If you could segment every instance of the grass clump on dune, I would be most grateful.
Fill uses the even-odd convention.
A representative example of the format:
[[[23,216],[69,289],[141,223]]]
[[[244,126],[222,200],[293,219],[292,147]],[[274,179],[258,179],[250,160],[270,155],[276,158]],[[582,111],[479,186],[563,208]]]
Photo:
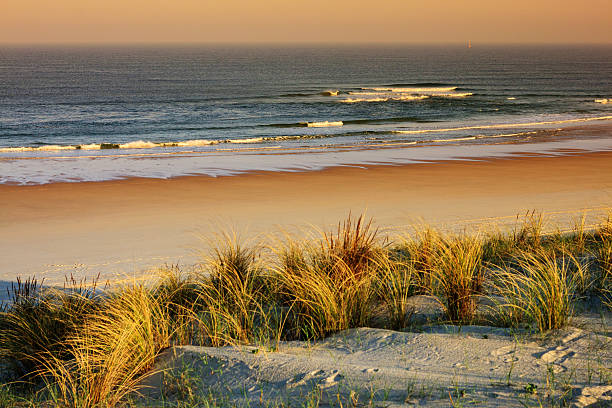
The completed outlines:
[[[392,251],[396,253],[400,259],[409,261],[413,267],[415,272],[414,276],[416,289],[420,294],[431,294],[435,284],[432,272],[439,259],[440,240],[442,239],[442,234],[438,231],[426,225],[423,225],[413,231],[413,235],[403,236],[398,245],[392,248]]]
[[[522,320],[535,323],[540,332],[561,328],[566,324],[573,311],[573,305],[578,296],[577,289],[587,271],[573,255],[569,254],[558,256],[553,252],[539,251],[534,253],[526,252],[521,253],[515,260],[516,266],[506,268],[497,272],[495,290],[504,300],[502,307],[502,313],[512,321],[508,322],[515,325]]]
[[[388,253],[382,253],[375,259],[374,263],[378,272],[377,281],[378,296],[384,305],[386,311],[389,328],[399,330],[408,326],[414,310],[410,305],[410,298],[418,292],[418,282],[417,271],[415,267],[415,261],[408,258],[399,259]]]
[[[324,232],[318,242],[300,243],[290,240],[278,251],[280,260],[275,272],[275,279],[279,281],[280,294],[286,305],[291,307],[294,317],[287,329],[289,337],[304,338],[320,338],[330,333],[367,324],[371,315],[372,303],[375,294],[374,283],[376,275],[376,257],[382,250],[377,242],[377,230],[372,229],[371,222],[365,222],[362,215],[356,219],[349,215],[345,222],[338,224],[337,230],[332,233]]]
[[[38,373],[46,384],[46,391],[50,399],[56,406],[80,408],[108,406],[115,406],[127,395],[137,391],[141,382],[153,365],[158,353],[169,345],[170,336],[167,309],[163,303],[156,302],[150,291],[142,286],[136,285],[123,288],[109,297],[102,308],[88,316],[81,329],[66,339],[63,344],[73,357],[66,361],[51,353],[41,356],[42,367]]]
[[[433,293],[442,301],[448,319],[453,322],[471,322],[476,314],[477,296],[482,293],[483,277],[483,247],[479,237],[465,237],[457,237],[443,238],[438,241],[436,251],[438,255],[437,260],[431,270],[432,279],[434,283]]]
[[[542,332],[566,326],[577,300],[583,296],[597,296],[610,303],[612,269],[612,223],[608,222],[590,232],[579,222],[572,233],[543,234],[542,218],[531,213],[515,231],[473,235],[446,235],[426,226],[396,244],[384,241],[370,220],[350,215],[334,229],[302,241],[287,237],[275,248],[245,244],[234,235],[226,235],[213,244],[211,254],[190,275],[173,265],[160,268],[158,280],[150,285],[130,285],[106,291],[70,280],[63,290],[43,288],[36,280],[19,281],[11,292],[11,300],[0,311],[0,365],[9,365],[16,377],[29,381],[40,399],[62,407],[107,407],[124,404],[139,388],[159,353],[167,347],[184,344],[210,346],[249,344],[275,350],[281,340],[307,339],[316,340],[345,329],[371,325],[392,329],[403,329],[410,326],[413,311],[411,301],[414,295],[432,295],[444,306],[444,321],[461,324],[473,322],[477,316],[479,298],[487,296],[499,304],[497,320],[514,327],[528,323]]]
[[[230,344],[236,342],[247,343],[256,329],[257,317],[261,310],[261,300],[263,293],[262,270],[257,260],[257,250],[244,245],[234,236],[225,236],[213,250],[213,255],[208,261],[203,272],[206,276],[199,279],[200,291],[200,301],[204,309],[200,315],[200,322],[211,345],[217,345]]]
[[[40,360],[42,355],[52,354],[61,359],[71,358],[71,352],[64,347],[65,340],[82,328],[87,315],[100,307],[100,300],[97,293],[97,279],[90,283],[77,281],[72,277],[66,279],[63,289],[44,288],[43,282],[39,282],[34,278],[23,281],[17,278],[17,282],[9,291],[9,301],[0,313],[0,359],[8,362],[17,377],[29,377],[41,367]]]

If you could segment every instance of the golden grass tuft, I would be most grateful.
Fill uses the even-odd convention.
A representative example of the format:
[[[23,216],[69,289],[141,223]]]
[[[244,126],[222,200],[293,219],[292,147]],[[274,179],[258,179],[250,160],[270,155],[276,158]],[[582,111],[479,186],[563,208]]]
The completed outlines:
[[[383,250],[377,243],[378,230],[372,229],[372,223],[361,216],[356,219],[349,214],[346,220],[338,225],[337,230],[331,233],[324,232],[317,243],[298,242],[288,237],[283,245],[277,250],[279,261],[275,269],[274,278],[278,283],[279,293],[285,304],[293,309],[294,318],[288,330],[288,338],[320,338],[330,333],[367,324],[371,315],[372,303],[375,296],[376,260]]]
[[[430,271],[434,285],[433,292],[442,302],[448,319],[454,322],[471,322],[475,315],[477,303],[477,297],[482,291],[484,269],[483,264],[483,248],[481,240],[478,236],[463,236],[461,237],[444,237],[438,240],[436,251],[438,257]]]
[[[409,323],[414,310],[410,305],[409,299],[417,292],[417,273],[414,260],[409,258],[397,259],[393,257],[390,253],[382,253],[373,261],[378,272],[377,283],[377,295],[382,301],[386,310],[389,327],[397,330],[405,328]]]
[[[281,340],[322,338],[335,332],[379,322],[377,312],[385,310],[384,328],[399,329],[409,326],[412,314],[411,297],[417,293],[435,296],[445,308],[447,320],[460,324],[474,321],[479,298],[488,294],[497,304],[498,321],[510,325],[532,324],[541,332],[563,327],[571,316],[575,301],[582,296],[598,296],[611,307],[612,281],[612,223],[610,219],[594,231],[587,231],[583,220],[575,224],[573,233],[542,234],[543,217],[532,212],[527,214],[520,225],[509,233],[496,232],[477,235],[446,235],[426,226],[393,245],[386,245],[370,220],[350,215],[333,230],[302,241],[287,237],[273,248],[246,244],[234,234],[223,235],[214,243],[211,253],[194,273],[186,274],[176,264],[160,268],[158,281],[148,286],[134,284],[111,291],[102,291],[70,278],[62,290],[51,290],[34,280],[19,281],[10,293],[12,298],[0,311],[0,364],[9,363],[16,374],[43,388],[37,395],[55,406],[88,408],[126,404],[128,396],[137,393],[160,351],[169,346],[180,344],[215,346],[250,344],[276,349]]]
[[[522,252],[515,260],[516,266],[504,268],[497,272],[495,290],[504,300],[500,310],[512,320],[507,323],[518,325],[522,319],[535,323],[540,332],[563,327],[572,314],[574,301],[577,297],[577,290],[583,277],[588,274],[583,265],[571,254],[567,253],[560,256],[553,252],[540,250],[536,252]]]
[[[28,378],[40,367],[39,359],[41,355],[50,353],[61,359],[70,358],[71,354],[64,346],[65,340],[81,328],[87,315],[99,307],[100,299],[97,293],[97,277],[89,285],[86,281],[78,282],[72,276],[66,279],[63,289],[45,288],[43,282],[39,282],[34,278],[23,281],[17,278],[17,284],[13,285],[9,293],[11,300],[0,314],[0,358],[9,362],[17,376]]]
[[[137,391],[142,380],[149,374],[156,357],[161,350],[169,346],[170,337],[167,310],[151,296],[151,292],[142,286],[135,285],[123,288],[109,297],[102,309],[88,316],[80,330],[66,339],[63,344],[73,357],[66,361],[51,353],[40,356],[41,368],[38,373],[43,379],[46,385],[46,391],[56,407],[84,408],[106,406],[115,406],[127,395]]]

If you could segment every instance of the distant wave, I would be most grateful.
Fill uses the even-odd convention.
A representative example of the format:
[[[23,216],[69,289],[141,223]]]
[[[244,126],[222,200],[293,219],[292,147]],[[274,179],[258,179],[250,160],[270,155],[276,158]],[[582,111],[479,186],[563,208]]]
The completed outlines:
[[[336,121],[332,122],[326,121],[322,121],[324,122],[309,122],[307,123],[307,127],[332,127],[343,126],[343,122],[341,121]]]
[[[458,88],[454,86],[452,87],[383,87],[363,88],[361,89],[367,90],[371,90],[379,92],[409,93],[431,93],[452,92]]]
[[[39,152],[81,150],[130,149],[148,149],[168,147],[201,147],[222,144],[253,144],[308,139],[336,138],[345,136],[368,135],[386,135],[391,134],[412,135],[471,130],[523,128],[531,126],[565,124],[607,120],[612,120],[612,116],[607,116],[550,121],[483,125],[446,128],[437,128],[406,130],[362,130],[339,133],[294,135],[266,137],[258,137],[238,139],[196,139],[172,142],[156,142],[141,140],[124,143],[105,142],[75,145],[51,145],[12,147],[0,147],[0,153],[23,152]],[[341,126],[352,123],[359,124],[390,122],[423,122],[417,118],[401,117],[397,118],[384,118],[372,120],[367,119],[361,120],[330,122],[311,122],[311,127]],[[409,143],[427,143],[452,142],[501,137],[507,137],[528,135],[536,132],[525,132],[505,134],[465,136],[454,138],[444,138],[420,139]],[[404,145],[409,141],[403,140]]]
[[[612,98],[608,99],[609,98],[602,98],[600,99],[595,99],[594,101],[595,103],[606,104],[612,104]]]
[[[281,97],[301,97],[322,96],[336,96],[341,92],[338,90],[324,90],[326,91],[312,92],[308,93],[304,92],[290,93],[278,95]],[[269,97],[264,97],[267,98]]]
[[[429,97],[459,98],[474,95],[469,92],[456,92],[463,89],[456,86],[452,86],[447,84],[435,83],[420,83],[415,84],[396,84],[380,86],[340,89],[331,89],[320,91],[290,93],[278,95],[282,98],[301,98],[327,96],[328,97],[340,97],[344,95],[349,95],[352,97],[337,100],[345,103],[368,102],[407,101],[425,99]]]
[[[364,143],[359,143],[355,145],[331,145],[309,146],[285,147],[289,149],[308,150],[344,149],[353,147],[362,148],[372,148],[395,147],[413,145],[424,145],[434,143],[453,143],[465,141],[480,140],[492,138],[515,137],[540,133],[545,130],[514,133],[509,134],[481,135],[441,139],[439,138],[431,139],[409,140],[391,140],[371,139]],[[293,136],[267,137],[244,139],[235,139],[219,141],[201,140],[193,140],[176,143],[172,146],[196,147],[204,145],[223,143],[235,144],[236,143],[259,143],[269,141],[273,141],[307,139],[313,139],[333,137],[337,137],[339,135],[304,135],[302,136]],[[107,158],[126,157],[156,157],[170,155],[196,153],[196,151],[165,151],[163,152],[125,153],[112,154],[103,156],[91,155],[67,156],[54,156],[53,159],[63,158],[68,159],[109,157]],[[219,149],[222,151],[246,151],[276,149],[281,149],[283,146],[258,146],[253,148],[231,149],[233,148]],[[354,135],[360,133],[378,133],[376,132],[351,132],[342,135],[345,136]],[[40,160],[49,159],[49,157],[26,157],[26,159],[38,159]],[[111,145],[115,147],[104,147],[120,149],[122,145]],[[58,150],[67,150],[68,146],[56,146],[62,148]],[[149,142],[142,142],[141,146],[146,146]],[[47,151],[54,146],[45,146]],[[157,144],[158,147],[169,144]],[[99,150],[101,145],[95,145]],[[377,132],[380,133],[392,133],[390,132]],[[131,146],[137,146],[136,143]]]
[[[264,127],[284,128],[307,127],[332,127],[343,126],[344,122],[342,121],[321,121],[319,122],[308,122],[286,123],[276,123],[259,125],[257,126]]]
[[[384,86],[397,88],[398,87],[443,87],[452,86],[452,84],[435,82],[423,82],[419,83],[395,83],[386,85]]]
[[[406,122],[427,123],[438,122],[435,120],[428,120],[416,117],[394,117],[390,118],[356,119],[351,119],[339,121],[330,121],[328,126],[340,126],[352,124],[374,124],[387,123]],[[288,123],[273,123],[248,126],[221,127],[213,128],[211,127],[202,129],[224,129],[222,130],[255,127],[289,128],[304,127],[325,127],[323,126],[316,126],[315,123],[327,123],[325,122],[290,122]],[[200,130],[199,128],[192,130]],[[179,130],[183,130],[181,127]]]
[[[472,92],[456,92],[459,88],[456,86],[432,86],[392,86],[370,87],[363,87],[356,91],[348,91],[349,97],[339,100],[339,102],[346,103],[359,103],[363,102],[367,103],[395,101],[415,101],[430,98],[463,98],[474,95]]]
[[[465,92],[463,93],[445,93],[435,94],[431,95],[431,97],[450,98],[462,98],[470,96],[473,96],[474,94],[470,92]]]
[[[21,152],[54,151],[79,150],[95,150],[118,149],[147,149],[169,147],[199,147],[223,144],[249,144],[276,141],[328,138],[346,135],[365,134],[369,132],[350,132],[348,133],[339,135],[335,134],[321,135],[297,135],[266,137],[259,137],[239,139],[197,139],[173,142],[154,142],[141,140],[124,143],[96,143],[77,145],[50,145],[0,148],[0,153]],[[383,133],[391,133],[387,131]]]
[[[340,101],[340,102],[345,103],[350,103],[371,102],[386,102],[390,100],[395,101],[409,101],[420,100],[429,98],[429,95],[400,95],[402,96],[386,97],[360,98],[347,98]]]
[[[550,121],[534,122],[520,123],[500,124],[488,125],[468,126],[451,128],[431,129],[409,130],[399,130],[393,131],[393,133],[400,134],[413,134],[436,133],[469,130],[494,129],[515,128],[520,127],[544,125],[573,123],[593,121],[604,120],[611,120],[612,116],[601,116],[603,117],[598,117]]]

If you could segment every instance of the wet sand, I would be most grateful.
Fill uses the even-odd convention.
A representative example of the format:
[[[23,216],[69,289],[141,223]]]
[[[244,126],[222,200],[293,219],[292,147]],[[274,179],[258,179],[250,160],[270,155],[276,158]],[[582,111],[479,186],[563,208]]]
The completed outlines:
[[[0,281],[9,281],[18,276],[35,275],[50,283],[61,282],[65,273],[76,272],[76,276],[101,274],[104,280],[137,275],[145,268],[166,263],[192,264],[198,257],[193,252],[206,247],[199,237],[210,237],[213,231],[233,227],[244,236],[252,236],[294,226],[326,226],[337,222],[348,214],[366,211],[382,229],[392,233],[402,230],[409,231],[410,225],[421,220],[439,226],[455,228],[487,222],[512,223],[517,213],[532,210],[543,211],[552,221],[566,225],[586,210],[590,223],[602,216],[612,204],[612,152],[589,153],[569,151],[562,155],[515,154],[512,158],[439,162],[397,166],[341,167],[319,171],[296,173],[263,172],[227,177],[192,176],[166,180],[152,179],[132,179],[106,182],[62,183],[33,186],[0,186],[0,246],[3,254],[0,258]]]

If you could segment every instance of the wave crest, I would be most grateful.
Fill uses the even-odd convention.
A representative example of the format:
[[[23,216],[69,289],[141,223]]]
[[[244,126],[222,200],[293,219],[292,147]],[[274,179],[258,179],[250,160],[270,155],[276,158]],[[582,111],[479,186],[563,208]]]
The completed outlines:
[[[344,123],[341,121],[331,121],[333,122],[327,121],[324,121],[320,122],[307,122],[307,127],[336,127],[343,126]]]

